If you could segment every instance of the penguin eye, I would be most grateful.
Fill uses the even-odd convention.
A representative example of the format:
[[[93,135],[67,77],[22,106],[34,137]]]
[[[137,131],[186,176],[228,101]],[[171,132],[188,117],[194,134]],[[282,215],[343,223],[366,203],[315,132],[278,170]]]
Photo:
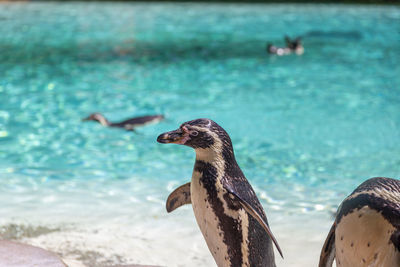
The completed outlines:
[[[192,136],[197,136],[198,134],[198,132],[196,131],[191,131],[190,134]]]

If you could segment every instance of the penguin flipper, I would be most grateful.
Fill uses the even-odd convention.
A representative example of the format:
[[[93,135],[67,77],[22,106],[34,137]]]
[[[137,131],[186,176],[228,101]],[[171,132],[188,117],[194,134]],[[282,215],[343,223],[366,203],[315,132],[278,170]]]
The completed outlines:
[[[166,208],[168,213],[169,213],[183,205],[187,204],[191,204],[191,203],[190,182],[179,187],[172,192],[168,197],[166,204]]]
[[[242,206],[246,211],[248,213],[261,225],[272,240],[281,256],[283,259],[283,255],[279,245],[268,225],[263,219],[261,215],[257,212],[257,210],[253,208],[250,204],[238,195],[235,191],[231,189],[227,186],[223,187],[232,195],[237,199],[238,199]]]
[[[329,232],[322,249],[321,252],[319,264],[319,267],[332,267],[335,256],[335,239],[336,221],[332,226]]]

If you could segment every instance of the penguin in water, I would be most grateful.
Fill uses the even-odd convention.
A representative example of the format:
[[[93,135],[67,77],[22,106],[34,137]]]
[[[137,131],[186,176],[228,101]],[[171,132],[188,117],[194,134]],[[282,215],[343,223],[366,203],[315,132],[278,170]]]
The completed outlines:
[[[164,119],[164,115],[158,115],[144,116],[131,118],[123,121],[114,123],[107,120],[102,114],[98,113],[94,113],[89,116],[88,117],[83,119],[83,121],[87,121],[91,120],[99,122],[102,125],[108,127],[114,127],[123,128],[126,130],[130,131],[134,131],[136,127],[141,126],[143,126],[150,123],[155,123],[160,121]]]
[[[302,55],[304,52],[304,48],[302,44],[301,37],[297,37],[297,38],[293,40],[291,39],[287,36],[285,36],[285,41],[287,49],[288,48],[292,51],[298,55]]]
[[[213,121],[208,119],[197,119],[182,124],[177,130],[164,133],[157,137],[157,141],[161,143],[172,143],[185,145],[194,148],[196,153],[196,159],[191,182],[183,185],[178,188],[169,195],[166,205],[167,211],[171,212],[184,204],[192,204],[197,222],[209,248],[218,266],[259,266],[276,267],[275,262],[272,241],[282,256],[281,250],[269,227],[266,215],[253,189],[242,172],[236,161],[230,137],[223,128]]]
[[[367,180],[358,187],[343,201],[338,209],[335,221],[327,237],[321,252],[320,258],[319,267],[331,267],[335,258],[337,267],[356,267],[360,266],[371,267],[400,267],[400,181],[395,179],[378,177]]]
[[[291,40],[288,36],[285,36],[285,39],[286,47],[278,47],[269,43],[266,49],[269,54],[275,54],[280,56],[287,55],[288,55],[294,52],[294,53],[298,55],[302,55],[304,52],[304,48],[301,42],[301,38],[297,37],[295,40]]]

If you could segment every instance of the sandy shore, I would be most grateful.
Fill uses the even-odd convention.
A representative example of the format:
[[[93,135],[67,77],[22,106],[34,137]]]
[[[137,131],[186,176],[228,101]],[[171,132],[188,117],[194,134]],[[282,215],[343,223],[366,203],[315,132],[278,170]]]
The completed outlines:
[[[13,238],[25,243],[40,247],[54,252],[60,256],[68,266],[74,267],[91,266],[102,266],[135,264],[167,266],[216,266],[206,246],[205,242],[189,209],[184,210],[172,216],[166,216],[129,223],[123,223],[111,220],[106,222],[74,225],[73,224],[37,226],[27,226],[23,224],[8,225],[9,229],[5,231],[3,226],[3,237],[7,233],[9,238]],[[281,259],[276,251],[276,260],[277,266],[288,266],[305,267],[314,266],[318,264],[320,250],[330,227],[330,219],[313,218],[306,216],[298,216],[292,215],[284,219],[278,218],[270,220],[271,227],[283,251],[285,259]]]

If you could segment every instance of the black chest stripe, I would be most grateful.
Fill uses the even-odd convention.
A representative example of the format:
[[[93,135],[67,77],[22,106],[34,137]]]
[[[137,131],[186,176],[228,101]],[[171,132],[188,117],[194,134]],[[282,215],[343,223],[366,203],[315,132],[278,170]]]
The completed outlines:
[[[242,266],[242,254],[241,245],[243,240],[242,233],[242,225],[239,221],[225,214],[222,201],[218,197],[218,193],[216,185],[217,179],[217,169],[212,165],[203,161],[196,161],[194,170],[202,174],[199,182],[207,190],[207,200],[210,204],[214,212],[219,219],[219,226],[224,234],[223,240],[228,249],[228,256],[232,267],[233,266]],[[227,205],[229,208],[238,209],[237,204],[234,203],[230,197],[227,194],[223,196],[224,200],[228,202]]]
[[[343,202],[340,210],[337,216],[336,223],[338,224],[342,218],[352,212],[353,210],[358,209],[358,210],[366,206],[367,206],[374,210],[381,213],[383,217],[387,220],[394,226],[399,229],[400,225],[400,209],[398,209],[398,205],[384,199],[371,194],[361,194],[356,197],[346,200]]]

